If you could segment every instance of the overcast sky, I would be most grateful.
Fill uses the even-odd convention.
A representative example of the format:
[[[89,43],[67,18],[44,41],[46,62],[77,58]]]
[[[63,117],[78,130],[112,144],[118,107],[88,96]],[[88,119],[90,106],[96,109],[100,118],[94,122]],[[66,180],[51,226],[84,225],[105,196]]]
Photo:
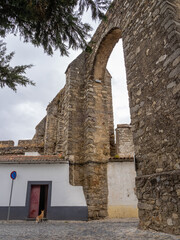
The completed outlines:
[[[19,38],[9,34],[6,38],[8,53],[14,51],[16,52],[12,62],[13,65],[33,64],[35,66],[27,70],[27,76],[36,83],[36,86],[18,87],[17,92],[13,91],[7,87],[0,89],[0,140],[14,140],[16,144],[19,139],[31,139],[35,132],[35,127],[46,114],[46,108],[47,106],[65,84],[65,72],[67,67],[81,52],[81,50],[75,51],[70,51],[69,57],[61,57],[58,51],[54,53],[53,57],[47,56],[44,52],[42,48],[35,48],[31,43],[23,43]],[[116,45],[109,59],[107,67],[112,76],[113,103],[114,113],[114,124],[115,128],[118,123],[130,123],[129,107],[126,82],[126,78],[123,55],[122,44],[121,40]],[[96,24],[93,24],[95,29]]]

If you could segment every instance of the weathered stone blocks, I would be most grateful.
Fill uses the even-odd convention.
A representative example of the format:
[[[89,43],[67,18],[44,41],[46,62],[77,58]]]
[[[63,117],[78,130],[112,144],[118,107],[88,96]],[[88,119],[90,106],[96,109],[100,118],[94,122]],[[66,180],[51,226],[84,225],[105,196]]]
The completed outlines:
[[[136,186],[138,194],[137,193],[138,200],[138,204],[140,221],[140,228],[149,228],[175,234],[179,234],[180,218],[179,207],[180,209],[180,170],[175,170],[177,171],[160,173],[142,177],[136,177]]]
[[[131,125],[125,124],[118,124],[116,130],[116,153],[119,157],[120,158],[134,158],[134,149],[133,138],[132,134]]]
[[[107,173],[107,163],[110,157],[114,155],[114,142],[111,87],[111,76],[106,70],[106,65],[110,54],[118,39],[122,38],[123,42],[127,79],[134,147],[137,168],[136,191],[139,202],[139,210],[140,226],[171,233],[180,234],[179,223],[180,206],[179,202],[179,144],[180,134],[179,130],[180,114],[180,91],[179,78],[180,74],[179,59],[180,40],[179,36],[180,10],[179,0],[154,0],[150,1],[144,0],[134,1],[130,0],[115,0],[107,13],[107,20],[101,23],[89,44],[92,52],[84,52],[70,64],[66,72],[66,85],[48,107],[46,118],[38,125],[34,139],[43,141],[44,146],[43,151],[47,154],[54,154],[61,153],[70,163],[70,182],[74,185],[83,185],[89,211],[89,218],[93,219],[107,216],[107,198],[108,194]]]

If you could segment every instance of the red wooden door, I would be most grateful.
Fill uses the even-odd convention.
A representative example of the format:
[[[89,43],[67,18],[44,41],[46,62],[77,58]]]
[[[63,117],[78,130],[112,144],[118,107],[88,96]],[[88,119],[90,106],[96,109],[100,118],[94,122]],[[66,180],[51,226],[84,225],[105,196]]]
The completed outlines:
[[[39,214],[39,209],[40,193],[40,185],[32,185],[31,188],[30,203],[29,218],[36,218]]]

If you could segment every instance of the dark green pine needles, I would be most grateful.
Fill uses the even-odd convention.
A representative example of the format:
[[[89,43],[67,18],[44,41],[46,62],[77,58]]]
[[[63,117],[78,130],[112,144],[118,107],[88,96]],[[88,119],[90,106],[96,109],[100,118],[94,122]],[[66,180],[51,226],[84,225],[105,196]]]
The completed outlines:
[[[105,19],[105,12],[109,6],[111,0],[32,0],[0,0],[0,37],[3,38],[10,33],[15,35],[18,33],[25,42],[30,42],[35,46],[42,46],[47,54],[52,55],[54,50],[59,49],[61,55],[68,55],[69,48],[76,49],[80,48],[84,49],[87,45],[86,41],[91,29],[90,25],[82,22],[82,14],[90,8],[92,15],[92,19]],[[22,75],[27,68],[31,67],[31,65],[20,66],[13,68],[8,65],[14,53],[5,56],[6,49],[4,43],[1,42],[1,51],[0,82],[0,86],[3,87],[6,85],[16,91],[16,85],[19,84],[23,85],[30,84],[35,84]]]

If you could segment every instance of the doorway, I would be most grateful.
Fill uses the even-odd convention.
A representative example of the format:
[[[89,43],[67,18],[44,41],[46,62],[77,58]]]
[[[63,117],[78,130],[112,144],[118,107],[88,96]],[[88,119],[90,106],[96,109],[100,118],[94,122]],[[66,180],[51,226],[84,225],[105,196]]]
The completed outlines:
[[[35,218],[40,214],[43,209],[44,211],[44,217],[48,216],[47,215],[47,209],[48,191],[48,185],[45,184],[41,185],[33,185],[32,183],[30,190],[29,210],[28,218]]]

